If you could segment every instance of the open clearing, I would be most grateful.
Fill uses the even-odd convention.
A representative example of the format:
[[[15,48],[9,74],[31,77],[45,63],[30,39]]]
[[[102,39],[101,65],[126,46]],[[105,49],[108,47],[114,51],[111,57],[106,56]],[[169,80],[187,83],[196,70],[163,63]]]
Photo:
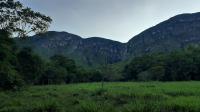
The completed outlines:
[[[200,112],[200,82],[194,82],[143,82],[139,83],[135,82],[123,82],[105,83],[103,89],[101,83],[87,83],[81,84],[59,85],[41,86],[37,86],[29,87],[21,91],[15,92],[9,92],[11,91],[4,92],[0,92],[0,112]]]

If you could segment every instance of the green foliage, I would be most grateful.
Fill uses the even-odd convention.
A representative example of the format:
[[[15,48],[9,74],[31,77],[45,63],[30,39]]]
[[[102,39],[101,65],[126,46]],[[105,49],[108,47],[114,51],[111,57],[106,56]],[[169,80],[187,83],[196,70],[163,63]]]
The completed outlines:
[[[103,77],[103,75],[100,71],[92,69],[88,70],[82,69],[78,69],[76,76],[75,74],[76,78],[74,81],[77,82],[97,82],[102,81]]]
[[[61,55],[55,55],[50,58],[50,62],[47,64],[45,65],[47,66],[44,71],[41,75],[38,82],[40,82],[37,84],[55,84],[70,83],[87,82],[97,82],[102,80],[103,78],[102,74],[99,71],[95,70],[88,70],[84,69],[81,67],[77,67],[77,66],[74,60],[73,60]]]
[[[3,90],[7,90],[11,89],[16,90],[20,89],[20,87],[22,87],[24,83],[24,82],[15,69],[12,69],[12,68],[8,66],[0,65],[0,88],[5,89]]]
[[[134,59],[129,65],[125,66],[125,71],[124,69],[125,74],[124,78],[126,79],[124,80],[133,80],[131,79],[137,80],[137,74],[138,74],[147,70],[153,63],[152,59],[153,57],[146,55],[148,56],[134,58]]]
[[[76,71],[76,65],[74,61],[75,60],[73,60],[61,55],[54,55],[54,56],[50,58],[52,63],[53,64],[57,67],[62,67],[68,71],[68,72],[75,73]]]
[[[0,29],[3,29],[9,31],[13,33],[18,34],[19,37],[25,37],[28,33],[35,32],[37,33],[46,31],[48,28],[52,20],[51,18],[42,14],[38,12],[36,12],[27,7],[26,7],[21,3],[19,1],[11,0],[1,0],[0,3]]]
[[[57,68],[53,66],[49,66],[40,77],[39,80],[39,84],[60,84],[65,82],[65,75],[67,75],[67,71],[63,68],[59,67],[60,68]]]
[[[51,22],[51,18],[44,15],[38,12],[34,12],[29,8],[22,5],[19,1],[11,0],[1,0],[0,3],[0,88],[3,89],[17,89],[21,87],[23,85],[24,81],[28,84],[36,84],[38,81],[39,76],[42,74],[44,67],[44,61],[38,56],[34,54],[31,50],[31,49],[26,48],[22,49],[18,54],[17,51],[18,51],[12,38],[10,38],[12,34],[16,35],[17,33],[19,37],[25,37],[28,33],[33,32],[38,33],[46,31],[49,26]]]
[[[194,80],[200,80],[200,72],[199,68],[200,62],[200,48],[197,46],[189,46],[189,47],[181,51],[177,51],[167,54],[153,54],[140,57],[136,58],[133,59],[131,63],[126,66],[123,73],[124,79],[125,80],[138,80],[147,81],[151,80],[166,81],[175,81]]]
[[[140,81],[151,81],[152,79],[152,74],[147,71],[146,71],[139,73],[137,76],[137,80]]]
[[[34,54],[30,48],[24,48],[17,54],[18,64],[18,69],[19,73],[23,76],[23,79],[27,82],[25,83],[32,84],[36,84],[38,80],[38,79],[43,72],[44,68],[44,61],[38,56]]]
[[[39,84],[53,84],[70,83],[72,81],[74,76],[71,74],[75,74],[77,70],[76,69],[76,65],[74,61],[70,59],[68,59],[68,58],[61,55],[56,55],[52,57],[51,56],[49,64],[45,65],[47,66],[43,73],[41,73],[41,75],[39,79]]]
[[[15,45],[12,39],[9,38],[9,33],[3,30],[1,30],[0,33],[0,88],[3,89],[19,89],[22,85],[23,87],[23,81],[18,73],[16,69],[16,63],[17,65],[15,50]]]
[[[23,84],[25,80],[29,85],[30,83],[34,84],[39,80],[37,79],[42,72],[44,68],[43,61],[41,58],[36,55],[33,54],[30,49],[24,49],[18,53],[16,52],[17,50],[14,41],[10,36],[13,34],[16,35],[17,33],[19,37],[25,37],[28,33],[33,32],[38,33],[46,31],[49,26],[51,22],[51,18],[44,15],[38,12],[34,12],[29,8],[22,5],[19,1],[11,0],[1,0],[0,3],[0,88],[5,89],[16,89],[20,88]]]

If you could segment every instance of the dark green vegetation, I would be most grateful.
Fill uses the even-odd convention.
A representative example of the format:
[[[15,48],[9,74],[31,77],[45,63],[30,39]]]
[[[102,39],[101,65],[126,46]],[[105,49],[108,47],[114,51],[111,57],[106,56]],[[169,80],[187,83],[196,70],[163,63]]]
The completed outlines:
[[[124,80],[131,80],[148,81],[152,80],[163,81],[177,81],[196,80],[200,80],[200,48],[197,46],[189,46],[189,47],[183,50],[178,51],[169,53],[170,54],[155,54],[147,55],[140,57],[134,58],[130,64],[126,65],[125,69],[124,70]]]
[[[58,86],[34,86],[19,92],[0,92],[0,111],[3,112],[200,112],[200,82],[168,82],[164,83],[158,82],[136,83],[128,82],[126,83],[105,83],[104,89],[101,88],[101,84],[99,83],[74,84]]]
[[[5,31],[0,31],[0,89],[17,89],[23,85],[23,81],[21,77],[17,71],[17,59],[15,50],[16,50],[14,42],[12,39],[8,38],[9,37],[9,33]]]

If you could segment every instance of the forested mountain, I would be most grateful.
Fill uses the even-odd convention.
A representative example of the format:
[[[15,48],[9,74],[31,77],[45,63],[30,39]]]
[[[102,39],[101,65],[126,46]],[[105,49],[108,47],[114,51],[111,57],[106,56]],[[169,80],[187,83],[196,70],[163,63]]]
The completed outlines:
[[[121,61],[126,58],[125,57],[125,51],[126,49],[125,44],[119,42],[106,39],[98,37],[93,37],[85,39],[84,39],[79,36],[65,32],[59,32],[51,31],[44,34],[36,35],[27,39],[17,39],[17,41],[18,45],[23,46],[27,46],[32,48],[42,56],[45,57],[50,57],[54,55],[55,54],[61,54],[69,57],[75,59],[77,63],[81,64],[85,64],[89,66],[94,66],[98,65],[115,63]]]
[[[167,20],[153,27],[148,29],[136,36],[131,39],[127,44],[127,52],[132,55],[136,56],[149,53],[156,52],[167,52],[175,50],[186,47],[190,44],[199,44],[200,42],[200,13],[195,13],[193,14],[184,14],[178,15]]]
[[[181,49],[191,44],[200,44],[200,13],[195,13],[193,14],[184,14],[178,15],[167,20],[155,26],[148,29],[134,37],[126,43],[122,43],[115,41],[97,37],[95,37],[84,39],[79,36],[65,32],[59,32],[51,31],[46,33],[33,36],[27,39],[18,41],[20,39],[16,39],[18,45],[23,46],[28,46],[32,48],[42,56],[47,57],[53,56],[55,54],[62,54],[67,56],[76,60],[77,63],[84,65],[93,66],[111,64],[119,62],[130,58],[131,57],[135,57],[140,56],[146,54],[158,52],[168,52],[176,50]]]

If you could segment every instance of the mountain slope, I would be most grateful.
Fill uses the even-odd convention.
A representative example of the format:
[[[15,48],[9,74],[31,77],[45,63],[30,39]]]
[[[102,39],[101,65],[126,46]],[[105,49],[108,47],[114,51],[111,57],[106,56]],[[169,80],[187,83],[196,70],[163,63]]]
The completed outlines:
[[[115,63],[123,60],[124,56],[125,44],[119,42],[106,39],[97,37],[93,37],[85,39],[84,39],[79,36],[65,32],[57,32],[51,31],[44,34],[34,36],[24,40],[20,40],[18,39],[16,40],[19,46],[27,46],[32,48],[43,57],[49,57],[54,55],[55,54],[62,54],[67,56],[76,60],[77,63],[81,64],[85,64],[89,66],[94,66],[98,65]]]
[[[157,52],[168,52],[186,47],[190,44],[200,44],[200,13],[195,13],[193,14],[182,14],[171,18],[153,27],[146,30],[138,35],[134,37],[127,43],[122,43],[102,38],[95,37],[84,39],[79,36],[65,32],[57,32],[51,31],[40,35],[36,35],[25,40],[16,39],[18,45],[23,46],[29,46],[33,48],[37,52],[44,57],[49,57],[55,54],[62,54],[67,56],[76,60],[77,63],[85,65],[92,66],[111,64],[119,62],[127,59],[146,54]]]
[[[187,45],[192,44],[200,43],[200,13],[196,13],[194,14],[183,14],[173,17],[168,20],[161,23],[153,27],[148,29],[131,39],[127,44],[127,51],[130,55],[135,56],[141,55],[154,52],[167,52],[175,50],[186,47]]]

